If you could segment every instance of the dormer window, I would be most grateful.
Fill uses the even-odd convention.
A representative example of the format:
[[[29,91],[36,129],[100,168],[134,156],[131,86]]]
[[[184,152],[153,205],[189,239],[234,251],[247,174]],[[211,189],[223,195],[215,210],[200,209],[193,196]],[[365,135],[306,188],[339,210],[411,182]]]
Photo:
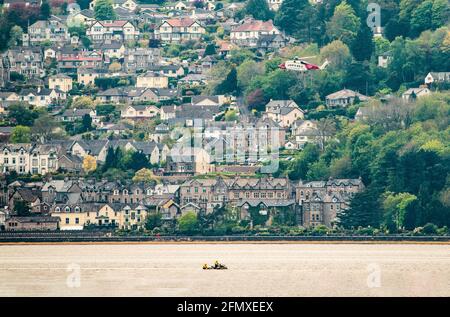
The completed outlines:
[[[55,212],[60,212],[60,207],[56,207],[55,210]]]
[[[123,194],[126,195],[128,195],[128,190],[124,189],[126,190],[123,190]]]
[[[80,212],[80,207],[78,206],[75,207],[75,212]]]
[[[70,207],[68,206],[65,207],[65,212],[70,212]]]

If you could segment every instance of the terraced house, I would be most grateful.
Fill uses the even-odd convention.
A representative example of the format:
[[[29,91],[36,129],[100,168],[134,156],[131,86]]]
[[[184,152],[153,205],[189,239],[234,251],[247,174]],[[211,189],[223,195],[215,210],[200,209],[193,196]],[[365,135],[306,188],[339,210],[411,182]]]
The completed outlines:
[[[86,227],[92,226],[101,227],[110,227],[122,229],[138,229],[144,226],[147,213],[147,209],[144,205],[130,204],[59,204],[52,206],[51,215],[60,219],[59,224],[60,230],[82,230]]]
[[[207,212],[211,212],[216,208],[221,207],[228,203],[234,206],[238,205],[242,206],[244,202],[258,203],[262,201],[277,201],[286,200],[291,197],[291,192],[289,180],[282,178],[246,178],[224,179],[219,177],[215,179],[194,179],[187,181],[180,186],[180,201],[181,205],[192,203],[199,206],[203,210]]]

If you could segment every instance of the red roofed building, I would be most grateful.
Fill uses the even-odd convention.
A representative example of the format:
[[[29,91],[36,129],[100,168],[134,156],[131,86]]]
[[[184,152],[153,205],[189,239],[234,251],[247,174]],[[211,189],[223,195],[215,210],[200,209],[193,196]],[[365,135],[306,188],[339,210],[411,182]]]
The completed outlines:
[[[96,21],[87,29],[86,34],[93,42],[102,42],[106,40],[129,41],[137,40],[139,35],[139,29],[129,21],[121,20],[109,21]]]
[[[231,30],[230,39],[232,43],[237,45],[241,47],[257,47],[258,41],[262,36],[271,35],[280,35],[281,33],[273,24],[272,20],[267,21],[255,20],[250,18],[243,21],[244,22]]]
[[[157,29],[156,35],[161,41],[166,42],[182,42],[192,40],[200,40],[203,34],[205,34],[205,29],[199,21],[190,18],[184,17],[182,18],[174,18],[163,21]]]

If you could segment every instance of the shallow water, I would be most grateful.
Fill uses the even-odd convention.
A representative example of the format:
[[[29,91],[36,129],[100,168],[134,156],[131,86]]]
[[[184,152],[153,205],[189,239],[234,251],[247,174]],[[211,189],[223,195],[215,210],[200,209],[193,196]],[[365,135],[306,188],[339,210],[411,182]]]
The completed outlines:
[[[163,244],[151,244],[113,245],[0,245],[0,296],[450,296],[450,245],[376,244]],[[203,263],[211,264],[217,259],[230,268],[224,271],[202,270]]]

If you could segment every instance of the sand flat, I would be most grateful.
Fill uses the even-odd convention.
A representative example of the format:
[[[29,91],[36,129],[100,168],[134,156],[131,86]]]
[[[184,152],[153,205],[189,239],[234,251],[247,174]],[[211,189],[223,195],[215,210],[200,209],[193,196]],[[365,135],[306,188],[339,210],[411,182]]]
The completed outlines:
[[[0,245],[0,296],[450,296],[450,244],[287,244],[217,244],[160,244],[50,245]],[[230,270],[222,271],[205,271],[201,269],[202,263],[212,263],[216,259],[226,264]]]

